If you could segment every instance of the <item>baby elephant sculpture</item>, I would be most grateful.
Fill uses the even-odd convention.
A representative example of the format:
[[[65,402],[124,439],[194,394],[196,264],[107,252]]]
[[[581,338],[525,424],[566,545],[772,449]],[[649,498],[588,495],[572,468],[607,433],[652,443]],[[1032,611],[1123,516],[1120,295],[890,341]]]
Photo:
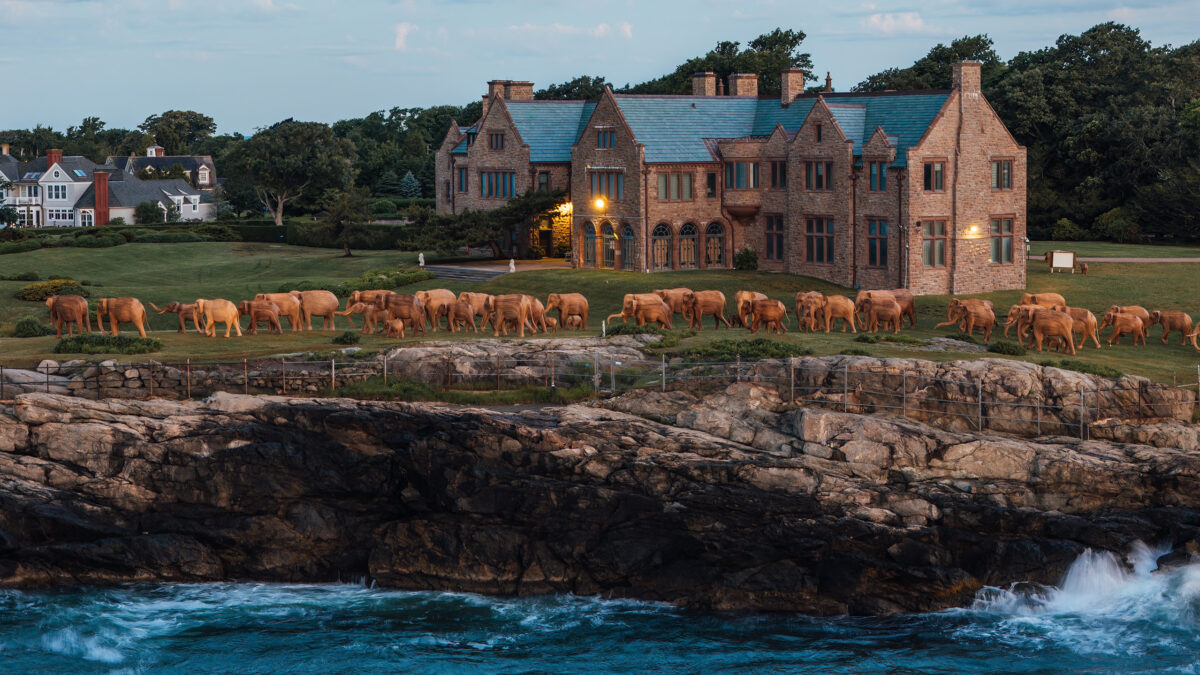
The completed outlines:
[[[67,326],[69,337],[76,328],[83,335],[85,325],[88,333],[91,333],[90,315],[86,299],[78,295],[56,295],[46,299],[45,304],[49,309],[51,321],[56,331],[56,337],[60,339],[63,326]]]
[[[103,333],[104,316],[109,318],[112,336],[119,335],[119,323],[133,323],[141,337],[146,337],[147,314],[145,308],[137,298],[127,297],[120,298],[100,298],[97,302],[97,322],[101,333]]]
[[[405,322],[401,319],[391,319],[386,322],[386,327],[384,333],[386,337],[401,338],[405,338]]]
[[[570,330],[581,330],[583,327],[583,320],[581,315],[577,314],[571,314],[566,317],[564,328]],[[1196,349],[1200,350],[1200,346]]]
[[[202,334],[205,332],[202,326],[202,319],[195,310],[195,303],[181,303],[174,301],[160,309],[152,303],[148,303],[158,314],[173,313],[177,313],[179,320],[179,333],[186,333],[186,321],[191,320],[197,332]]]
[[[268,333],[283,334],[279,319],[279,308],[275,303],[264,300],[248,300],[240,302],[237,308],[240,315],[251,318],[248,333],[252,335],[257,335],[259,323],[266,323],[268,327]]]
[[[275,303],[279,308],[280,318],[286,317],[293,332],[303,330],[301,306],[301,300],[291,293],[260,293],[255,296],[255,300],[266,300]]]
[[[574,315],[579,316],[582,322],[579,328],[574,330],[587,329],[589,305],[586,297],[579,293],[549,293],[544,307],[547,314],[556,309],[559,309],[559,322],[568,328],[566,318]]]

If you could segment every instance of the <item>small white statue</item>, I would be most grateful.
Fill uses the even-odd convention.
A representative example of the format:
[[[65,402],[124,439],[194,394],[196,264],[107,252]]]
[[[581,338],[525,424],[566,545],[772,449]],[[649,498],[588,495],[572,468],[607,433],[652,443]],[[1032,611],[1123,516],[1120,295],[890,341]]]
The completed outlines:
[[[425,265],[425,261],[424,257],[423,252],[418,254],[418,261],[419,267],[424,267]]]
[[[516,271],[515,263],[515,259],[510,258],[508,269],[509,272],[511,273]]]

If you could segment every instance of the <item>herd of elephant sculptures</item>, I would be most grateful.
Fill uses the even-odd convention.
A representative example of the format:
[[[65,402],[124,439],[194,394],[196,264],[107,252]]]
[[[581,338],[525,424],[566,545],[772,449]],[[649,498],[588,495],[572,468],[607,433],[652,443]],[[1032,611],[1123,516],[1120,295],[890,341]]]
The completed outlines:
[[[181,334],[190,320],[198,332],[215,338],[218,323],[224,323],[226,339],[233,331],[242,336],[241,318],[250,318],[248,332],[255,335],[261,323],[271,332],[282,333],[281,319],[286,318],[292,331],[312,330],[312,317],[322,317],[322,330],[336,329],[336,317],[363,316],[362,331],[402,338],[408,333],[425,333],[427,321],[434,332],[444,327],[453,332],[492,327],[495,337],[513,330],[518,334],[588,329],[589,307],[587,299],[580,293],[549,293],[545,302],[526,294],[490,294],[433,289],[407,294],[384,290],[364,290],[351,293],[343,310],[334,293],[324,290],[263,293],[237,304],[226,299],[198,299],[190,303],[173,302],[161,308],[149,303],[154,312],[178,314]],[[1015,326],[1018,339],[1039,351],[1051,346],[1075,354],[1074,336],[1079,336],[1079,349],[1090,339],[1100,349],[1099,330],[1112,325],[1111,345],[1130,334],[1135,345],[1145,343],[1150,326],[1161,324],[1163,345],[1176,330],[1200,352],[1191,316],[1179,311],[1149,311],[1139,306],[1111,306],[1100,321],[1086,308],[1070,307],[1058,293],[1026,293],[1007,313],[1005,336]],[[712,316],[714,328],[742,326],[755,333],[761,328],[778,333],[787,332],[788,306],[755,291],[737,291],[732,312],[726,317],[727,298],[721,291],[677,288],[624,295],[621,311],[606,317],[672,329],[674,316],[681,315],[692,329],[702,329],[703,318]],[[795,294],[795,322],[799,330],[830,332],[840,319],[842,332],[888,330],[898,334],[905,321],[915,327],[915,300],[910,290],[859,290],[856,299],[810,291]],[[992,300],[953,298],[948,305],[947,320],[934,328],[956,325],[969,336],[979,329],[988,342],[997,323]],[[148,312],[137,298],[100,298],[96,305],[96,319],[101,333],[107,318],[114,336],[122,323],[130,323],[145,338]],[[58,295],[46,299],[56,334],[92,331],[87,300],[77,295]]]

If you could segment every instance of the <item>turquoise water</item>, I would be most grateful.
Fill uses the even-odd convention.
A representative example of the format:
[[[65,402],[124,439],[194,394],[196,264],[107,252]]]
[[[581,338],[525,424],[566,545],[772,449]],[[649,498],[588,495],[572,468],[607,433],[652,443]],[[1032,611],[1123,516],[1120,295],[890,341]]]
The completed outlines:
[[[657,604],[561,596],[509,599],[450,593],[385,591],[352,585],[203,584],[134,586],[33,592],[0,590],[0,671],[88,673],[351,673],[374,672],[486,673],[733,672],[936,672],[1200,672],[1200,565],[1152,575],[1152,554],[1135,550],[1130,573],[1110,554],[1084,554],[1058,588],[1024,587],[984,590],[972,608],[930,614],[874,618],[811,618],[792,615],[697,614]]]

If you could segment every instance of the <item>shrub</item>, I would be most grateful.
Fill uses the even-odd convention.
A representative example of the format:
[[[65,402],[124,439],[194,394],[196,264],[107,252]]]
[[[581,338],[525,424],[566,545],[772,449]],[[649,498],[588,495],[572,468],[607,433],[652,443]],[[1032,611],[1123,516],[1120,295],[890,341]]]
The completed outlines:
[[[377,214],[393,214],[397,210],[395,202],[387,199],[377,199],[372,204],[372,213]]]
[[[110,354],[114,353],[125,354],[139,354],[159,351],[163,348],[161,341],[155,338],[145,338],[122,335],[117,336],[94,334],[84,334],[61,339],[55,347],[53,353],[68,354]]]
[[[359,343],[361,339],[360,334],[350,331],[346,331],[341,334],[333,338],[332,343],[340,345],[355,345]]]
[[[189,243],[211,241],[209,237],[189,232],[154,232],[146,234],[140,235],[134,238],[133,243]]]
[[[357,290],[391,289],[435,278],[433,274],[421,269],[409,269],[407,270],[373,270],[365,273],[355,279],[337,284],[328,283],[324,284],[318,284],[305,280],[297,282],[286,282],[280,285],[275,292],[288,292],[292,290],[329,290],[342,298]]]
[[[205,237],[212,241],[229,242],[235,242],[242,241],[241,235],[228,226],[213,224],[210,223],[197,226],[192,230],[196,234]]]
[[[38,281],[40,278],[37,272],[31,271],[22,272],[7,278],[10,280],[17,281]]]
[[[121,234],[114,233],[110,234],[94,235],[87,235],[81,236],[75,239],[74,246],[84,248],[104,248],[122,245],[126,243],[126,239]]]
[[[735,269],[749,271],[753,271],[758,269],[758,257],[756,251],[747,247],[735,253],[733,260]]]
[[[972,335],[961,332],[948,336],[948,338],[972,344],[979,344],[979,339]]]
[[[1123,373],[1117,369],[1107,366],[1088,363],[1076,360],[1067,359],[1057,360],[1046,360],[1039,362],[1039,365],[1046,367],[1051,367],[1074,371],[1098,376],[1110,379],[1116,379],[1121,377]]]
[[[1077,241],[1086,239],[1089,235],[1086,231],[1067,218],[1061,218],[1055,224],[1051,232],[1051,238],[1056,241]]]
[[[739,357],[744,360],[777,359],[808,355],[812,354],[812,350],[795,344],[778,341],[766,338],[738,339],[721,338],[706,344],[689,347],[681,352],[686,356],[705,361],[732,361]]]
[[[1026,348],[1018,343],[1003,339],[1000,339],[993,342],[988,346],[987,351],[991,353],[995,353],[1007,355],[1022,356],[1027,353]]]
[[[128,242],[132,242],[135,238],[144,234],[149,234],[153,232],[147,229],[139,228],[127,228],[119,231],[119,234]]]
[[[926,341],[907,335],[902,334],[884,333],[863,333],[854,338],[855,342],[870,344],[876,344],[880,342],[887,342],[920,346],[928,344]]]
[[[146,201],[140,203],[135,207],[134,216],[136,224],[160,223],[164,222],[164,210],[155,202]]]
[[[30,316],[21,319],[16,324],[13,331],[13,336],[19,338],[25,338],[40,337],[53,334],[55,331],[50,327],[42,323],[35,317]]]
[[[1124,207],[1117,207],[1103,214],[1096,219],[1092,231],[1099,237],[1119,243],[1142,243],[1145,239],[1139,225]]]
[[[18,253],[35,250],[42,248],[43,244],[42,240],[38,238],[29,238],[22,240],[0,243],[0,254]]]
[[[852,348],[845,348],[838,353],[841,355],[866,356],[871,356],[869,351],[859,348],[850,347]]]
[[[545,250],[539,245],[535,244],[530,246],[524,258],[524,259],[535,260],[542,259],[545,255]]]
[[[126,225],[126,220],[122,217],[111,218],[108,222],[108,226],[122,226]]]
[[[19,300],[32,301],[43,301],[52,296],[72,294],[88,298],[88,292],[79,284],[75,281],[70,279],[53,279],[55,280],[37,282],[24,286],[15,293],[14,297]]]

